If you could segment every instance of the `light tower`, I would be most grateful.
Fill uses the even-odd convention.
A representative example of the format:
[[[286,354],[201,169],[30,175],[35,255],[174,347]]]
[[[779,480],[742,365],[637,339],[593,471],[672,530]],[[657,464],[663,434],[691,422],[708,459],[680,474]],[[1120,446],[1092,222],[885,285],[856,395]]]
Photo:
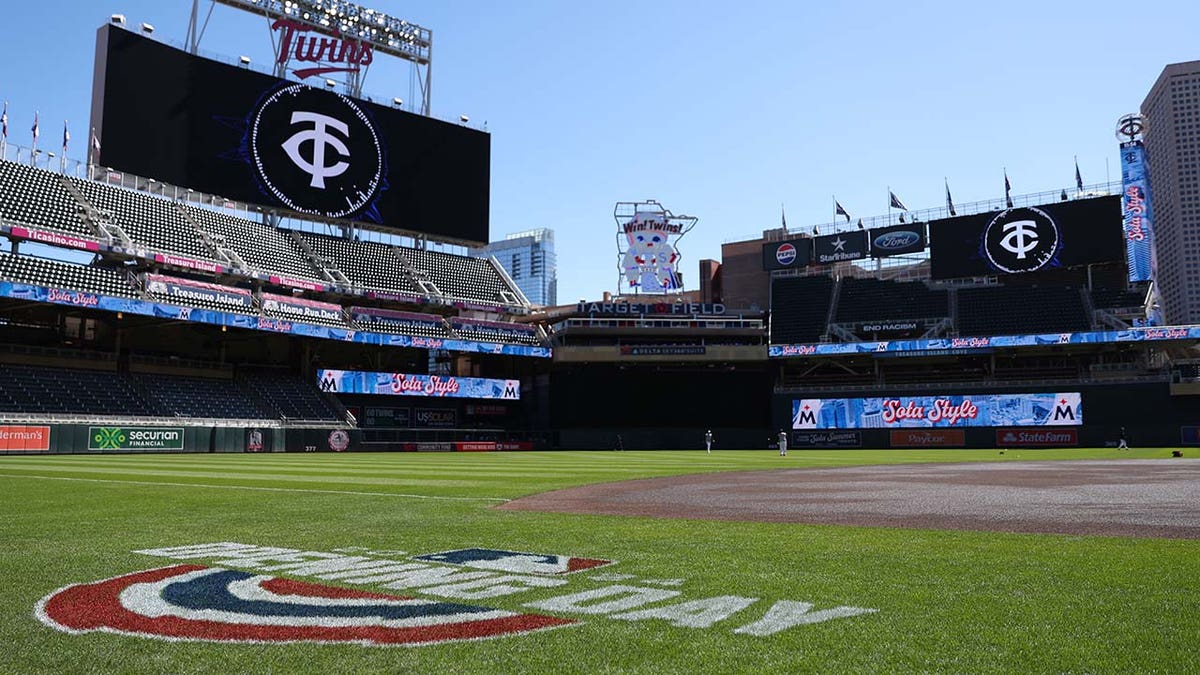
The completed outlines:
[[[196,55],[215,6],[221,4],[264,17],[271,32],[276,55],[273,75],[282,79],[290,72],[298,78],[317,77],[332,79],[343,84],[348,95],[361,99],[363,81],[377,53],[408,61],[412,66],[409,100],[416,100],[415,112],[430,116],[431,93],[432,30],[344,0],[210,0],[208,11],[201,17],[201,0],[193,0],[187,35],[187,49]]]

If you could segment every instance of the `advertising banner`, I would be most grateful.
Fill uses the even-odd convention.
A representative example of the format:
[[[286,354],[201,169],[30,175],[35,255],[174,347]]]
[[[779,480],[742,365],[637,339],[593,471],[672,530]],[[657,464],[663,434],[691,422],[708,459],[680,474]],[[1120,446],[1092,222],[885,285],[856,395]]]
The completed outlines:
[[[361,418],[361,424],[365,427],[408,427],[410,423],[410,408],[368,406],[364,408],[364,414]]]
[[[49,452],[51,430],[50,426],[0,425],[0,452]]]
[[[410,312],[405,312],[376,308],[350,307],[348,311],[354,321],[382,323],[401,329],[413,330],[421,329],[445,332],[445,326],[441,316]]]
[[[458,426],[457,410],[450,408],[417,408],[414,412],[414,426],[419,427],[453,428]]]
[[[813,239],[813,253],[812,264],[829,264],[866,258],[868,251],[868,243],[867,232],[862,230],[856,230],[830,235],[820,236]]]
[[[450,322],[452,329],[467,331],[486,337],[504,340],[513,340],[526,339],[536,335],[536,330],[527,325],[515,324],[506,324],[498,322],[476,321],[452,318]]]
[[[318,385],[322,390],[335,393],[372,394],[429,397],[520,400],[520,381],[495,379],[396,373],[337,370],[317,370]]]
[[[311,280],[277,276],[278,275],[267,275],[267,281],[273,284],[306,290],[321,291],[327,290],[327,285],[323,283]]]
[[[262,311],[285,316],[296,321],[303,321],[315,319],[326,321],[343,321],[342,309],[340,305],[300,298],[263,293],[261,297]]]
[[[155,261],[163,264],[215,274],[223,273],[226,269],[220,264],[212,261],[200,260],[179,256],[172,254],[164,254],[156,253],[152,255]]]
[[[1147,161],[1142,140],[1122,142],[1121,148],[1122,184],[1123,190],[1122,205],[1129,282],[1140,282],[1154,279],[1156,275],[1153,222]]]
[[[793,431],[791,443],[794,448],[860,448],[862,444],[862,434],[858,431]]]
[[[14,237],[62,247],[66,247],[91,251],[100,251],[99,242],[82,238],[72,235],[50,231],[45,231],[17,226],[13,226],[5,229]]]
[[[804,237],[778,242],[770,242],[763,245],[762,253],[763,257],[763,269],[768,271],[782,269],[795,269],[804,267],[810,264],[812,256],[812,239]]]
[[[1073,428],[1049,430],[1043,430],[1022,428],[996,429],[996,446],[1001,447],[1036,447],[1059,446],[1078,446],[1078,430]]]
[[[1200,325],[1131,328],[1126,330],[977,337],[889,340],[861,342],[772,345],[768,346],[768,356],[772,358],[829,356],[833,355],[868,354],[879,356],[900,354],[911,355],[919,353],[983,353],[998,348],[1051,345],[1068,345],[1183,340],[1200,340]]]
[[[904,224],[889,227],[872,229],[868,231],[868,238],[870,242],[870,252],[873,257],[882,257],[918,253],[922,252],[927,247],[927,229],[924,223]]]
[[[1055,426],[1075,426],[1083,424],[1080,392],[1068,393],[995,394],[938,396],[908,396],[877,398],[835,399],[798,399],[793,401],[793,429],[917,428],[942,427]]]
[[[1024,273],[1125,260],[1125,252],[1120,197],[1106,196],[991,212],[932,221],[929,225],[931,278],[942,279]]]
[[[183,450],[185,427],[111,427],[91,426],[88,433],[88,450]]]
[[[185,303],[193,301],[201,301],[231,308],[235,311],[253,307],[252,294],[247,290],[215,284],[155,274],[144,274],[144,280],[146,291],[166,300]]]
[[[966,446],[965,431],[960,429],[942,429],[916,429],[894,430],[890,432],[890,446],[896,448],[929,447],[962,447]]]

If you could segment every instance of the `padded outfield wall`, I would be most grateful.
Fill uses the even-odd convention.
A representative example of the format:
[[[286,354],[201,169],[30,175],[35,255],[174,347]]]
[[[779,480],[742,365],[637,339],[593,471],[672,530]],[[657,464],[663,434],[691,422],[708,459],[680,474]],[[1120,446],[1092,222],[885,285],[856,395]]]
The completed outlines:
[[[793,448],[815,447],[820,448],[959,447],[980,448],[1051,447],[1102,447],[1115,445],[1124,426],[1129,445],[1145,447],[1173,447],[1183,445],[1200,445],[1200,395],[1172,395],[1172,385],[1165,383],[1114,384],[1061,385],[1047,387],[1031,387],[1027,385],[972,387],[949,385],[944,390],[903,388],[883,389],[866,393],[862,391],[775,394],[772,403],[774,428],[789,430]],[[961,423],[933,427],[851,428],[794,428],[794,401],[812,399],[834,399],[889,398],[905,400],[917,397],[949,398],[957,404],[958,397],[1003,394],[1043,394],[1061,392],[1079,393],[1082,424],[967,426]]]

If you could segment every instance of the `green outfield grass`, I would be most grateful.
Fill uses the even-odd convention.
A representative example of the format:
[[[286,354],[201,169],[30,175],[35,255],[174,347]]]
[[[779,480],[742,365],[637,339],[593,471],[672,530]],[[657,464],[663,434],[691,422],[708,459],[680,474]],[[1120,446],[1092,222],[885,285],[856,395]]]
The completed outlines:
[[[566,486],[675,474],[898,462],[1164,457],[1168,450],[1070,450],[1007,451],[794,451],[785,459],[771,451],[434,454],[45,456],[0,459],[0,672],[238,673],[243,672],[822,672],[1195,672],[1200,669],[1200,541],[936,531],[543,514],[491,509],[504,500]],[[40,624],[33,611],[40,598],[67,584],[86,583],[179,562],[133,551],[211,542],[230,542],[318,551],[361,547],[409,562],[412,555],[476,547],[616,560],[615,565],[569,575],[566,585],[464,603],[582,620],[577,625],[539,633],[412,647],[305,644],[274,645],[174,642],[102,633],[71,635]],[[632,620],[525,606],[614,584],[679,591],[678,597],[638,607],[643,610],[723,595],[759,600],[706,628],[679,627],[660,617]],[[763,619],[769,608],[782,600],[811,603],[815,612],[842,606],[878,610],[756,636],[733,632]],[[353,588],[433,598],[422,589],[400,591],[366,583]],[[299,575],[297,579],[336,585],[340,583]]]

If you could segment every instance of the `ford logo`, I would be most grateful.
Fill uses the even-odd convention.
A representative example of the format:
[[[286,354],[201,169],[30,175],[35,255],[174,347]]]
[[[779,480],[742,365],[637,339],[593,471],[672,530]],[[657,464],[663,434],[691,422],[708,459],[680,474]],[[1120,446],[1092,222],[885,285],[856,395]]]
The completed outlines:
[[[921,238],[919,233],[912,231],[902,230],[882,234],[875,238],[873,245],[874,248],[885,250],[896,250],[910,247],[918,243]]]
[[[776,251],[776,258],[779,264],[784,265],[789,265],[794,262],[797,256],[797,252],[795,246],[789,243],[783,243]]]

